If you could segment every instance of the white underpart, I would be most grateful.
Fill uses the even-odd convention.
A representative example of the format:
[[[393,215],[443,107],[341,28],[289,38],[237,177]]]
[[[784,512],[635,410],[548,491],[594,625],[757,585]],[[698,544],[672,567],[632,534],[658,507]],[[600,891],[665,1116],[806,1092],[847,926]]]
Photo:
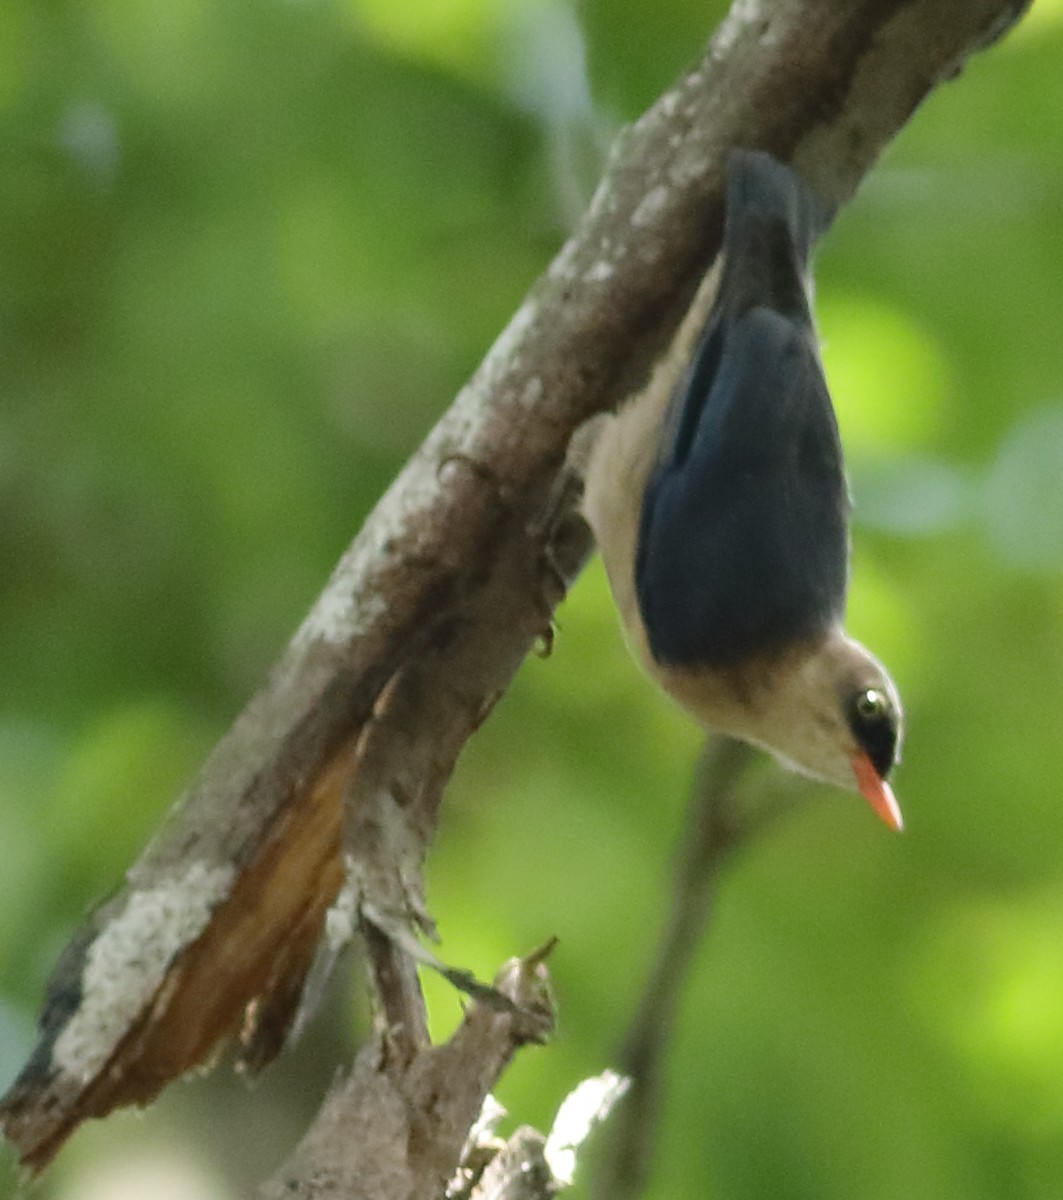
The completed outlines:
[[[62,1073],[87,1084],[99,1073],[133,1023],[158,990],[175,955],[202,934],[216,905],[227,896],[235,870],[230,866],[212,866],[199,862],[191,864],[181,875],[131,893],[121,914],[112,918],[88,950],[81,975],[82,1003],[54,1044],[51,1059]]]

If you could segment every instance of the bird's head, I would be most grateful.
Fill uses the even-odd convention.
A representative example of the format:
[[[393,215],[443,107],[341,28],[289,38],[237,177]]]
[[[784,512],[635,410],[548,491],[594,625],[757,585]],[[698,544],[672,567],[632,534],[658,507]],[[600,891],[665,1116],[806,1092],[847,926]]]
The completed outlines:
[[[887,778],[900,755],[903,718],[899,695],[885,668],[863,647],[837,628],[816,644],[726,670],[709,671],[652,665],[651,670],[668,692],[704,726],[758,745],[801,774],[862,794],[879,817],[895,831],[904,828],[901,813]]]
[[[817,647],[780,664],[777,672],[764,671],[764,684],[751,701],[749,737],[806,775],[863,794],[878,816],[895,831],[903,828],[903,818],[887,778],[900,755],[904,716],[897,690],[885,668],[865,648],[837,628]]]

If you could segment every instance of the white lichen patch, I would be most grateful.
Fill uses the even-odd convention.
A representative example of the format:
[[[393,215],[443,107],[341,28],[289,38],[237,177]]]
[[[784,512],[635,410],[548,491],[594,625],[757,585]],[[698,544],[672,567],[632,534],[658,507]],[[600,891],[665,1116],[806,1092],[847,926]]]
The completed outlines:
[[[356,636],[360,628],[365,628],[382,615],[387,604],[381,596],[369,593],[358,595],[357,590],[364,557],[354,547],[343,556],[330,579],[292,639],[293,645],[303,646],[320,640],[332,645],[344,645]]]
[[[686,189],[695,184],[704,177],[707,167],[705,151],[698,146],[686,145],[678,152],[667,172],[669,181],[675,188]]]
[[[196,861],[179,876],[161,881],[153,887],[133,890],[122,912],[109,922],[89,948],[81,974],[81,1004],[56,1041],[52,1051],[53,1062],[61,1073],[83,1084],[90,1082],[102,1069],[124,1035],[158,989],[174,956],[202,933],[215,907],[227,894],[235,870],[230,865],[212,866]]]
[[[678,109],[680,101],[680,97],[677,89],[672,89],[662,95],[657,107],[662,115],[666,118],[670,119],[674,117]]]
[[[613,263],[605,259],[602,259],[595,262],[584,274],[584,281],[590,283],[608,281],[615,273],[615,267]]]
[[[401,545],[414,518],[435,501],[438,493],[437,472],[425,466],[424,454],[413,457],[385,494],[355,540],[341,558],[324,589],[292,639],[291,646],[298,651],[317,641],[340,647],[349,645],[373,628],[388,613],[389,599],[371,586],[372,574],[392,557],[391,548]]]
[[[519,398],[520,405],[525,408],[532,409],[541,401],[544,393],[544,388],[542,380],[539,376],[531,376],[524,385]]]
[[[446,465],[464,455],[475,458],[481,432],[490,411],[486,403],[505,379],[520,371],[523,346],[539,317],[540,305],[530,298],[521,305],[489,351],[473,379],[467,384],[378,504],[358,537],[340,560],[323,592],[292,638],[291,647],[298,654],[317,642],[343,648],[351,645],[389,615],[390,597],[374,589],[373,582],[382,567],[404,548],[411,529],[416,530],[419,517],[439,501]],[[522,393],[518,402],[527,403],[535,398]]]
[[[491,410],[489,404],[508,376],[519,373],[522,367],[524,346],[539,317],[541,307],[536,299],[526,298],[490,348],[474,376],[462,389],[451,406],[429,436],[422,449],[428,461],[438,462],[457,453],[475,453],[481,432]]]
[[[482,378],[485,385],[490,387],[499,373],[504,370],[511,370],[520,366],[520,346],[539,315],[539,307],[536,302],[526,299],[516,311],[505,328],[498,336],[488,352],[480,370],[477,374],[478,379]]]
[[[713,38],[713,51],[715,56],[721,56],[730,52],[750,26],[763,25],[766,21],[766,15],[769,9],[764,0],[735,0],[727,18],[719,28]]]
[[[570,236],[555,256],[548,269],[548,278],[565,281],[572,278],[574,265],[581,247],[580,240],[575,236]]]
[[[670,191],[668,187],[662,184],[658,184],[650,189],[638,204],[631,216],[631,224],[636,228],[641,228],[656,223],[668,202]]]
[[[355,865],[351,854],[344,854],[346,880],[335,900],[326,913],[325,922],[325,939],[330,950],[337,954],[352,940],[357,925],[360,890],[355,881]]]

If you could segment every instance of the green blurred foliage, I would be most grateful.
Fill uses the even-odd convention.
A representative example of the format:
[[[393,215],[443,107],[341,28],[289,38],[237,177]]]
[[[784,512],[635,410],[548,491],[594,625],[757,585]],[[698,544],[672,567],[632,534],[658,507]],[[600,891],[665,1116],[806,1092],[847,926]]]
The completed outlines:
[[[82,913],[112,888],[214,741],[260,681],[374,501],[479,360],[586,200],[609,139],[690,61],[725,7],[719,3],[524,0],[271,0],[255,5],[212,0],[11,1],[0,8],[0,1084],[9,1081],[28,1049],[45,976]],[[672,1048],[661,1157],[650,1196],[984,1200],[1058,1197],[1063,1166],[1063,348],[1063,3],[1038,0],[1023,26],[929,101],[840,218],[819,258],[819,309],[857,501],[851,627],[893,667],[910,711],[906,760],[896,779],[910,831],[892,839],[853,798],[809,788],[809,803],[730,866]],[[560,935],[553,963],[562,1020],[553,1046],[521,1055],[500,1091],[517,1118],[545,1124],[568,1087],[610,1063],[652,953],[699,734],[645,685],[624,655],[603,574],[593,565],[563,609],[555,655],[532,661],[469,750],[449,797],[429,889],[447,957],[489,975],[504,957]],[[330,1075],[351,1015],[340,1006],[328,1045],[303,1047],[252,1093],[223,1080],[174,1089],[140,1122],[120,1117],[79,1134],[36,1195],[231,1197],[285,1154]],[[427,981],[439,1034],[458,1019],[458,998]]]

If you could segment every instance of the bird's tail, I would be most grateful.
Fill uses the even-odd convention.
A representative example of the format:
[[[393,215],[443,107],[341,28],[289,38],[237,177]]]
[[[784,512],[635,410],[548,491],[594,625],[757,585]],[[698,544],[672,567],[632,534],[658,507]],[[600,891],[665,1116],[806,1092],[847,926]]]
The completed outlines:
[[[736,314],[758,305],[789,313],[808,312],[808,262],[814,241],[827,229],[834,214],[830,207],[803,182],[795,172],[766,153],[741,149],[730,152],[727,168],[728,180],[724,240],[724,269],[717,304]]]

